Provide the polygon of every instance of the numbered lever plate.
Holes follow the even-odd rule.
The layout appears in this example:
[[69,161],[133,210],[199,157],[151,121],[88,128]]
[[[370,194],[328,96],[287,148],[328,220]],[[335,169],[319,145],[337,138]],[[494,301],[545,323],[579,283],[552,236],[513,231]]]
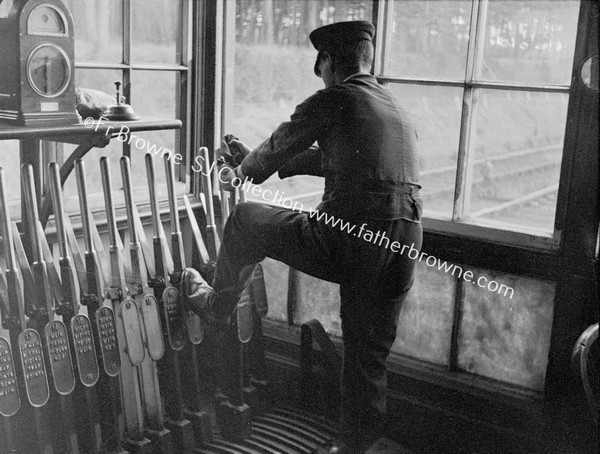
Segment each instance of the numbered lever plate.
[[127,298],[120,303],[119,310],[123,325],[127,352],[130,362],[134,365],[141,365],[145,357],[145,353],[140,322],[138,312],[137,305],[133,299]]
[[114,314],[113,310],[106,306],[102,306],[95,312],[95,317],[98,328],[100,345],[104,369],[107,375],[113,377],[119,374],[121,367],[121,363]]
[[174,286],[168,286],[164,291],[162,297],[167,325],[167,331],[170,345],[172,349],[177,351],[182,350],[185,344],[187,335],[186,332],[186,326],[182,309],[179,303],[179,291]]
[[49,398],[49,389],[45,364],[43,355],[40,335],[34,329],[27,329],[19,334],[18,339],[19,352],[24,374],[25,384],[28,400],[33,407],[41,407],[45,405]]
[[80,381],[85,387],[91,387],[95,385],[99,378],[99,369],[93,337],[91,323],[88,317],[82,314],[77,314],[71,320],[71,329],[73,337],[73,344],[75,348],[75,355],[77,363]]
[[147,346],[149,355],[152,360],[157,361],[163,358],[165,352],[165,348],[160,321],[160,316],[157,302],[155,297],[151,295],[145,295],[141,307],[142,317],[145,329],[147,340]]
[[75,378],[72,363],[72,359],[65,325],[60,321],[54,320],[46,323],[45,330],[46,344],[49,352],[50,366],[55,388],[58,393],[62,395],[67,395],[71,393],[75,386]]
[[16,414],[20,407],[20,398],[17,385],[14,364],[11,350],[9,342],[4,337],[0,337],[0,415],[7,417]]

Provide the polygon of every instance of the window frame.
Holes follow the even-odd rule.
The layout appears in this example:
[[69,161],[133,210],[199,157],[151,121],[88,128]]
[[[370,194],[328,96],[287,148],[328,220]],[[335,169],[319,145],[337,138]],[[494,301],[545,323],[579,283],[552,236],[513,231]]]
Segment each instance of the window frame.
[[[571,82],[570,86],[557,86],[526,84],[505,84],[473,80],[469,82],[469,90],[491,88],[505,90],[516,89],[547,92],[568,93],[569,97],[553,235],[549,237],[479,225],[427,218],[423,220],[425,250],[441,259],[476,267],[554,282],[556,286],[549,353],[544,391],[525,391],[529,398],[539,398],[564,385],[561,371],[572,339],[579,330],[577,323],[566,326],[573,317],[572,307],[584,308],[585,298],[592,296],[591,272],[594,268],[592,256],[597,245],[589,246],[590,231],[597,238],[598,214],[589,215],[597,209],[598,195],[589,194],[588,183],[572,177],[574,172],[585,169],[585,175],[597,183],[597,170],[586,167],[582,161],[592,157],[589,145],[598,139],[580,120],[583,112],[595,103],[574,79],[579,67],[598,48],[593,42],[598,33],[585,24],[586,11],[591,8],[586,1],[581,1],[578,19]],[[211,139],[216,143],[228,106],[227,100],[228,92],[225,75],[228,71],[225,41],[233,37],[227,35],[227,24],[235,10],[235,0],[229,0],[215,7],[213,12],[216,16],[216,39],[221,45],[214,45],[216,74],[215,91],[217,112]],[[386,51],[385,31],[391,28],[385,23],[391,16],[385,12],[393,0],[375,0],[373,4],[373,17],[379,31],[375,39],[375,51],[374,74],[383,82],[439,85],[442,81],[405,79],[381,76],[382,57]],[[518,397],[523,391],[521,387],[477,376],[453,367],[425,376],[424,381],[442,379],[450,388],[459,389],[461,380],[484,382],[504,396]],[[287,326],[286,322],[269,321],[268,337],[294,346],[297,342],[298,326]],[[403,374],[422,368],[431,369],[431,365],[418,360],[394,355],[389,362]],[[581,287],[580,294],[583,300],[571,301],[574,282]],[[444,81],[447,86],[466,87],[466,82],[461,80]],[[471,0],[478,8],[488,0]],[[574,205],[578,195],[584,206]],[[455,312],[460,309],[461,302],[455,301]],[[582,144],[589,148],[580,150]],[[453,326],[453,337],[457,331]],[[288,305],[291,300],[288,291]],[[379,44],[383,37],[384,45]]]
[[[189,164],[192,140],[191,117],[193,107],[192,86],[195,68],[190,58],[199,36],[192,30],[192,18],[197,5],[193,0],[179,0],[181,7],[178,16],[176,47],[177,63],[133,63],[131,58],[133,43],[133,0],[123,0],[121,40],[121,63],[83,60],[75,60],[74,65],[75,69],[94,70],[116,70],[121,72],[122,94],[126,99],[128,104],[135,105],[135,101],[131,96],[131,80],[133,71],[145,71],[177,74],[175,85],[175,118],[182,122],[182,128],[175,131],[175,152],[182,154],[185,165],[175,166],[176,192],[178,196],[191,192]],[[50,161],[64,162],[65,156],[62,143],[41,140],[41,168],[45,170]],[[101,197],[93,197],[95,192],[101,193],[101,188],[89,188],[91,199],[90,208],[93,213],[101,213],[105,208]],[[168,208],[166,190],[166,184],[158,184],[157,190],[161,212]],[[65,205],[69,214],[77,217],[78,209],[77,196],[65,198]],[[149,194],[143,198],[136,199],[136,203],[144,210],[149,206]],[[131,145],[125,141],[122,145],[122,156],[131,157]],[[44,170],[41,175],[44,191],[43,195],[49,197],[46,172]],[[125,205],[118,204],[114,207],[118,210]],[[146,194],[138,190],[138,194]]]
[[[533,247],[539,250],[557,251],[561,244],[562,228],[565,218],[565,207],[569,185],[568,176],[570,172],[565,163],[571,162],[574,150],[568,147],[566,133],[563,143],[563,150],[552,235],[545,234],[534,228],[521,226],[511,229],[504,229],[497,223],[483,219],[463,219],[470,198],[473,163],[475,152],[470,147],[472,140],[471,131],[478,112],[473,109],[478,92],[483,89],[491,89],[505,91],[516,91],[571,94],[571,85],[558,84],[504,83],[476,79],[477,67],[482,62],[483,48],[483,36],[486,26],[486,17],[489,0],[471,0],[470,30],[475,39],[469,39],[464,80],[404,77],[394,76],[386,73],[386,64],[389,57],[392,35],[393,8],[397,0],[378,0],[376,13],[378,30],[380,37],[375,46],[374,74],[382,84],[410,84],[462,88],[463,92],[460,133],[457,160],[452,220],[441,219],[424,215],[423,225],[426,230],[442,234],[448,234],[496,242],[523,247]],[[574,58],[573,65],[577,64]]]

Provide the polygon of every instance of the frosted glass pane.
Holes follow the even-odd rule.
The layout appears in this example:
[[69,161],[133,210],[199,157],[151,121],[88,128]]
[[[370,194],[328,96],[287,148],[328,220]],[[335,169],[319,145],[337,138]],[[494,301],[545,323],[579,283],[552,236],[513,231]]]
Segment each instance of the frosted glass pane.
[[288,271],[288,266],[280,262],[267,258],[262,263],[265,279],[267,293],[268,307],[268,311],[267,318],[276,321],[287,322],[287,293]]
[[396,340],[391,351],[442,365],[448,365],[451,337],[453,309],[455,297],[455,279],[451,275],[430,267],[421,262],[416,266],[415,282],[404,303],[400,313]]
[[483,270],[473,270],[476,276],[486,276],[488,282],[494,280],[514,289],[513,296],[495,293],[479,286],[465,284],[465,294],[458,343],[458,364],[461,369],[480,375],[538,390],[543,389],[549,349],[555,287],[553,283]]
[[313,319],[318,319],[322,324],[327,332],[334,335],[341,336],[340,302],[339,291],[339,285],[324,281],[299,272],[298,290],[299,290],[296,310],[295,315],[295,323],[299,325]]

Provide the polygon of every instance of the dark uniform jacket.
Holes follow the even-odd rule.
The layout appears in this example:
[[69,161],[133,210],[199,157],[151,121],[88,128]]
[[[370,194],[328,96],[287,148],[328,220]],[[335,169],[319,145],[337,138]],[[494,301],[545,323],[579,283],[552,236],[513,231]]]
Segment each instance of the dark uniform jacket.
[[388,89],[378,83],[374,76],[367,74],[357,74],[346,79],[343,83],[318,91],[298,106],[289,121],[282,123],[269,138],[243,160],[241,168],[244,175],[258,185],[278,170],[280,178],[303,174],[316,175],[325,177],[325,191],[318,209],[343,219],[368,219],[391,220],[401,218],[420,223],[422,203],[418,197],[418,173],[417,138],[414,126],[408,115]]

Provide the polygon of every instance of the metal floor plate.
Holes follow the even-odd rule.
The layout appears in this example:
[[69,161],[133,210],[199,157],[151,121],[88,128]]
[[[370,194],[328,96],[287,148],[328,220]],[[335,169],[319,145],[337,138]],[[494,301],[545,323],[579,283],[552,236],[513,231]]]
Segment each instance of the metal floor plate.
[[[253,418],[251,436],[242,441],[230,441],[223,438],[218,431],[213,434],[213,441],[196,450],[200,454],[326,454],[336,435],[336,431],[329,420],[295,408],[285,407],[278,407]],[[386,438],[381,438],[364,454],[412,454],[412,452],[393,441]]]
[[336,433],[330,422],[324,418],[294,408],[280,407],[269,411],[254,418],[252,424],[252,429],[250,437],[242,441],[229,441],[220,436],[218,431],[213,434],[213,441],[196,450],[199,454],[325,454],[332,443]]

